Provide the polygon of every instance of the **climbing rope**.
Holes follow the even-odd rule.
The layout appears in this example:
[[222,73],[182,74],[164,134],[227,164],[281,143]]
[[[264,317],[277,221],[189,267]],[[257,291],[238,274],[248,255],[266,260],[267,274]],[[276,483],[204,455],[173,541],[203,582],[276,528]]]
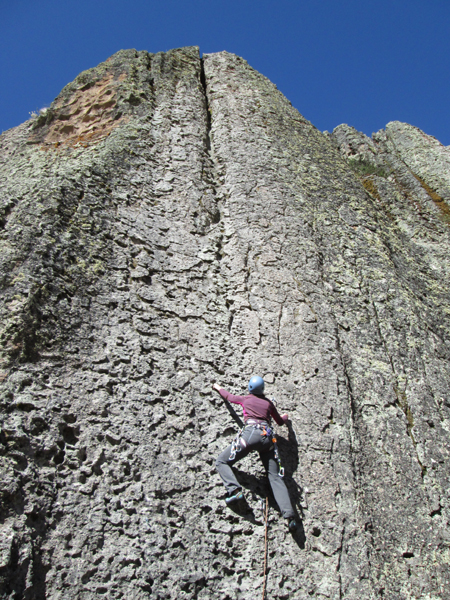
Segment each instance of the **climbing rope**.
[[264,556],[263,579],[264,577],[263,583],[263,587],[262,600],[265,600],[266,584],[267,576],[266,578],[267,568],[268,541],[268,496],[266,496],[265,513],[265,527],[264,550]]

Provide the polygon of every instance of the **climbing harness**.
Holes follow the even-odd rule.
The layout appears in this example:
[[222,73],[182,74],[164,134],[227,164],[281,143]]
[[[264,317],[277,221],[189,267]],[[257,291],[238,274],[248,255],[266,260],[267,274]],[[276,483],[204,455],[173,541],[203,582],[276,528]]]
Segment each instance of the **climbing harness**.
[[237,432],[236,436],[232,442],[231,447],[230,456],[228,461],[232,461],[237,456],[235,455],[248,445],[242,437],[244,430],[248,427],[252,427],[256,429],[262,429],[263,431],[262,435],[271,435],[272,429],[267,426],[263,424],[257,423],[253,423],[249,421]]
[[230,457],[229,457],[228,461],[232,461],[237,456],[235,455],[248,445],[242,437],[244,430],[248,427],[252,427],[256,429],[263,429],[263,435],[271,434],[266,432],[266,429],[268,429],[270,433],[272,430],[262,424],[256,423],[252,423],[251,421],[246,423],[238,432],[231,445]]
[[266,424],[262,423],[248,423],[239,430],[231,445],[230,457],[227,461],[231,461],[235,459],[237,453],[247,446],[245,440],[241,437],[246,427],[251,426],[255,429],[258,429],[262,431],[261,435],[266,436],[272,436],[272,441],[275,459],[278,465],[278,474],[282,479],[284,476],[284,467],[282,467],[276,438],[273,429]]

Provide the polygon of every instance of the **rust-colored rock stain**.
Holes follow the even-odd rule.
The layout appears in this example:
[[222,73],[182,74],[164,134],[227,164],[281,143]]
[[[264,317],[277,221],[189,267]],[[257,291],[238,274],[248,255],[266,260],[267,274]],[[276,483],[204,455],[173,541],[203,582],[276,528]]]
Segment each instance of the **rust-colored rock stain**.
[[117,103],[117,87],[119,82],[124,80],[127,74],[123,74],[115,80],[113,74],[108,75],[92,85],[83,87],[75,91],[68,101],[64,98],[57,102],[53,110],[54,116],[44,137],[40,140],[36,134],[31,139],[42,144],[42,149],[46,150],[63,146],[85,146],[99,141],[109,135],[112,130],[122,122],[123,117],[116,118],[118,114],[114,114],[114,108]]

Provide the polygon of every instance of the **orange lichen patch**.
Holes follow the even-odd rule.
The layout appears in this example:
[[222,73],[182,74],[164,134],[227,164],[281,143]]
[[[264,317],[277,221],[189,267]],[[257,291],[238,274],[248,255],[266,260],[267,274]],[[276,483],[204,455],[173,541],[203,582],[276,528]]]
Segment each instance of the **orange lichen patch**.
[[370,177],[362,177],[361,180],[362,184],[369,194],[374,198],[379,201],[383,210],[385,215],[392,221],[395,222],[395,219],[386,203],[382,199],[380,195],[377,187],[371,175]]
[[86,146],[92,143],[97,142],[109,135],[112,129],[118,126],[121,119],[114,119],[113,110],[116,105],[117,89],[118,83],[126,77],[124,73],[115,81],[112,74],[89,86],[85,86],[76,90],[69,99],[60,99],[52,109],[54,116],[46,130],[44,137],[40,138],[37,132],[32,140],[43,144],[42,149],[47,149],[65,146],[75,146],[79,145]]
[[440,209],[442,213],[442,218],[444,222],[450,224],[450,208],[443,198],[438,194],[420,177],[416,174],[412,173],[417,180],[435,203]]
[[372,178],[368,177],[361,179],[363,185],[368,192],[372,196],[378,200],[381,201],[381,199],[377,188]]

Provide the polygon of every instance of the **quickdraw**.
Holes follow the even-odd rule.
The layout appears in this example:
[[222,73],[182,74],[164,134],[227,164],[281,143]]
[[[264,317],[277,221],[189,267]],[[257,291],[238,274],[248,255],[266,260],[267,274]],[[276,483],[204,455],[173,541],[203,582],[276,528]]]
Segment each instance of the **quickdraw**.
[[282,467],[278,449],[277,440],[271,428],[263,426],[262,428],[263,430],[262,436],[263,435],[269,436],[273,434],[272,441],[274,449],[274,457],[278,464],[278,474],[282,479],[284,476],[284,467]]
[[276,460],[278,464],[279,472],[278,470],[278,474],[282,479],[284,476],[284,467],[282,467],[278,449],[276,436],[275,438],[275,435],[272,439],[272,441],[274,445],[274,455]]
[[238,432],[235,438],[232,443],[231,448],[230,456],[228,460],[228,461],[232,461],[236,457],[236,453],[240,451],[241,450],[241,446],[240,442],[242,434],[245,428],[246,427],[242,427]]

